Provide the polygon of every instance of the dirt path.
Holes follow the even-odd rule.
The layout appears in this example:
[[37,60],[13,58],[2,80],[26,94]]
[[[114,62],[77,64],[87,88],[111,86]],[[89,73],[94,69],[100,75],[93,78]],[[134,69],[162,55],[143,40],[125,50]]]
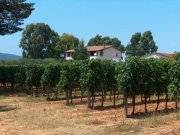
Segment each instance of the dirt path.
[[[43,99],[36,99],[29,97],[21,97],[14,96],[10,97],[0,98],[0,134],[3,135],[66,135],[78,135],[80,134],[85,135],[108,134],[106,135],[112,134],[116,135],[123,134],[138,134],[142,135],[146,134],[161,135],[180,135],[180,112],[170,112],[167,114],[162,113],[157,115],[139,118],[129,118],[127,119],[123,118],[123,108],[120,107],[115,109],[110,108],[103,110],[90,110],[86,108],[86,104],[82,104],[69,106],[65,106],[64,101],[47,101]],[[148,110],[152,112],[155,107],[156,103],[148,104]],[[143,105],[137,105],[136,111],[143,111]],[[173,109],[174,103],[169,103],[168,107]],[[160,103],[160,109],[164,107],[164,103]],[[129,107],[129,114],[131,111],[131,107]],[[104,105],[109,105],[110,103],[108,102]],[[96,103],[97,106],[100,103]]]

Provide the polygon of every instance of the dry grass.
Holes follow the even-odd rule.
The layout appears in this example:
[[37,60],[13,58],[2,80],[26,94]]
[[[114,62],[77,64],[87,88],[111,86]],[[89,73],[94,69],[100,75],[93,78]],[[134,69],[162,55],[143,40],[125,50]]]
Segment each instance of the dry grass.
[[[21,97],[17,96],[6,97],[0,96],[0,131],[1,135],[51,135],[98,135],[107,135],[112,134],[117,135],[122,134],[126,135],[127,134],[161,134],[173,133],[180,134],[180,112],[163,112],[146,115],[141,117],[129,118],[127,119],[123,118],[123,108],[119,107],[115,109],[111,108],[108,108],[104,110],[90,110],[86,108],[86,104],[73,105],[69,106],[65,106],[65,101],[47,101],[43,98],[37,98],[26,96]],[[153,111],[156,105],[154,102],[148,105],[148,111]],[[139,111],[143,112],[143,105],[137,105],[136,112]],[[169,103],[168,105],[169,109],[174,107],[174,103]],[[105,106],[108,106],[113,103],[109,101],[105,103]],[[164,107],[164,103],[160,103],[160,110]],[[74,101],[75,103],[79,103],[79,99]],[[129,106],[129,113],[133,109]],[[94,105],[100,105],[100,102],[98,102]],[[118,101],[120,103],[122,102]]]

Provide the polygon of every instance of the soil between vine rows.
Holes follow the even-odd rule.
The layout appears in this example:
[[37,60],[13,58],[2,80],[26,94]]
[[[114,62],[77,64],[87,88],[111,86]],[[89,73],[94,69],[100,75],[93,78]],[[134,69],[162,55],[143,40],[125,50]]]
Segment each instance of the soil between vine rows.
[[[113,101],[111,102],[108,98],[105,102],[105,107],[101,109],[101,102],[99,97],[97,99],[94,110],[87,109],[86,97],[81,104],[80,99],[74,99],[73,101],[74,105],[66,106],[64,101],[48,101],[43,98],[34,98],[27,96],[23,97],[19,97],[15,95],[12,95],[7,97],[0,97],[0,131],[1,135],[66,135],[76,135],[83,134],[81,135],[112,134],[152,134],[180,134],[180,111],[175,111],[175,102],[168,102],[168,111],[164,111],[165,102],[162,100],[159,107],[159,111],[157,112],[154,111],[156,107],[156,101],[148,103],[148,109],[149,113],[144,114],[144,105],[140,103],[140,98],[137,98],[136,114],[130,118],[125,119],[123,116],[122,99],[117,100],[116,104],[117,104],[116,108],[113,108]],[[129,106],[128,111],[130,115],[132,106]],[[151,100],[155,99],[157,98],[153,96]]]

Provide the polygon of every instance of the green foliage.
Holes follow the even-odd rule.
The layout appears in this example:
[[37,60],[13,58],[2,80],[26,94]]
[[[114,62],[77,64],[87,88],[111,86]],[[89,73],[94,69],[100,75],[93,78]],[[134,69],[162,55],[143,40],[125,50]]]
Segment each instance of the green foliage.
[[141,71],[142,76],[141,81],[141,94],[144,94],[145,98],[146,98],[154,94],[155,90],[156,90],[158,89],[154,89],[156,81],[155,79],[158,79],[154,77],[156,77],[156,73],[154,68],[156,67],[156,60],[154,59],[143,59],[143,61]]
[[143,94],[146,97],[148,97],[154,94],[159,95],[166,93],[167,87],[167,86],[170,82],[168,73],[169,67],[170,69],[171,61],[169,60],[165,60],[149,59],[145,59],[138,57],[131,57],[127,58],[124,64],[120,67],[116,67],[116,73],[117,71],[116,78],[119,84],[122,88],[123,89],[123,93],[128,94],[126,95],[132,97],[134,96]]
[[176,101],[176,102],[180,100],[180,60],[166,60],[150,59],[146,59],[139,57],[128,57],[125,62],[120,63],[108,60],[103,60],[99,59],[93,60],[84,60],[76,61],[60,62],[55,64],[54,61],[49,64],[41,62],[37,64],[30,63],[18,65],[0,65],[0,84],[6,85],[8,83],[14,84],[18,84],[21,86],[25,86],[25,88],[45,86],[45,87],[58,88],[62,91],[67,93],[66,94],[67,99],[72,98],[72,91],[76,89],[81,90],[81,92],[86,92],[90,93],[93,98],[97,93],[101,93],[103,102],[104,95],[108,92],[114,93],[118,90],[126,96],[133,98],[133,103],[135,103],[135,97],[139,95],[144,95],[144,99],[146,99],[152,95],[156,95],[159,96],[165,94],[169,94],[170,98]]
[[66,50],[73,49],[79,46],[79,39],[74,36],[70,34],[65,33],[60,37],[61,45],[63,48],[63,50]]
[[[100,92],[104,93],[110,91],[116,91],[117,89],[117,82],[115,76],[116,75],[115,68],[117,63],[113,61],[103,60],[89,60],[91,61],[86,61],[86,63],[83,63],[82,66],[80,79],[80,83],[83,88],[85,87],[90,90],[93,96],[95,92]],[[85,65],[86,64],[88,65]]]
[[152,75],[153,73],[153,78],[155,78],[151,81],[153,81],[153,85],[152,88],[157,91],[155,91],[156,95],[162,95],[165,91],[163,90],[167,89],[162,86],[164,86],[164,82],[163,82],[166,77],[165,71],[163,65],[163,61],[161,61],[154,59],[154,61],[153,65],[154,63],[153,71]]
[[[116,91],[118,88],[118,84],[116,78],[117,73],[116,71],[116,67],[122,64],[123,63],[118,63],[111,61],[104,61],[104,66],[106,74],[105,75],[105,86],[106,90],[110,91],[113,90],[111,91]],[[121,70],[120,68],[119,70]]]
[[54,64],[61,63],[65,60],[61,60],[53,58],[48,58],[44,59],[27,59],[15,60],[1,61],[0,60],[0,65],[19,65],[34,64],[44,64],[42,65],[46,64],[44,65],[49,64],[51,64],[49,63]]
[[55,49],[56,46],[60,46],[60,38],[58,34],[59,33],[54,32],[47,24],[41,23],[36,23],[38,24],[33,24],[27,25],[24,31],[23,30],[22,38],[20,44],[20,46],[23,50],[23,58],[32,58],[36,59],[41,58],[48,58],[50,57],[55,58],[59,58],[60,54],[60,52]]
[[[63,60],[55,59],[55,58],[46,58],[46,59],[44,59],[41,61],[41,64],[45,64],[46,66],[47,64],[59,64],[63,62]],[[37,63],[38,65],[39,63]],[[36,62],[36,61],[35,61]],[[38,62],[38,61],[37,62]]]
[[18,67],[14,65],[10,66],[12,65],[8,66],[4,65],[2,66],[0,66],[0,83],[4,84],[7,83],[15,84],[15,80],[16,76],[15,77]]
[[93,38],[90,39],[88,43],[88,46],[92,46],[97,45],[95,46],[102,45],[112,45],[116,47],[123,53],[124,53],[125,49],[123,45],[122,45],[120,40],[117,38],[111,38],[107,36],[103,37],[102,36],[98,34],[99,35],[97,35]]
[[16,73],[16,83],[20,85],[21,87],[25,85],[26,75],[26,66],[22,65],[19,65]]
[[23,31],[22,38],[20,44],[20,46],[23,50],[22,54],[24,59],[25,58],[41,59],[48,58],[63,58],[64,52],[66,50],[73,49],[77,47],[82,46],[83,42],[81,41],[77,38],[72,35],[65,33],[61,36],[57,35],[59,34],[53,30],[49,27],[49,25],[42,23],[37,23],[35,24],[31,24],[26,26],[25,30]]
[[34,9],[33,6],[35,4],[31,3],[27,3],[26,0],[0,0],[0,14],[1,18],[0,25],[0,35],[14,34],[13,33],[23,30],[22,29],[21,27],[20,29],[20,25],[22,25],[24,20],[25,19],[29,17]]
[[59,83],[60,75],[61,66],[60,64],[52,65],[54,64],[50,64],[46,66],[44,66],[44,72],[42,76],[41,77],[41,84],[42,86],[46,86],[57,87],[55,86]]
[[152,35],[152,32],[151,31],[147,31],[143,33],[141,39],[141,45],[144,50],[145,50],[145,54],[150,54],[157,51],[158,47],[157,47]]
[[129,44],[127,45],[126,50],[126,55],[129,56],[141,56],[145,55],[150,54],[157,51],[158,47],[156,45],[155,40],[154,42],[153,37],[151,31],[147,31],[145,32],[141,35],[142,34],[138,32],[133,35],[132,36]]
[[89,56],[86,48],[82,46],[83,47],[79,47],[75,48],[75,52],[73,53],[72,58],[75,60],[84,60],[89,58]]
[[141,73],[140,68],[143,65],[140,62],[138,57],[133,57],[135,58],[131,57],[133,58],[128,58],[126,61],[122,66],[122,68],[117,79],[118,79],[120,86],[122,86],[123,90],[126,95],[131,96],[138,95],[139,93],[140,88],[140,84],[141,82],[139,81],[142,76],[141,77],[140,71]]
[[12,66],[6,66],[5,70],[6,69],[5,73],[6,75],[7,80],[6,78],[6,81],[8,83],[15,84],[16,80],[15,81],[16,77],[16,74],[18,67],[14,65]]
[[144,51],[140,43],[141,43],[141,33],[138,32],[133,35],[132,36],[129,44],[127,45],[126,50],[126,55],[131,56],[142,56],[144,53]]
[[102,36],[98,34],[99,35],[97,35],[93,38],[90,39],[88,43],[88,46],[99,45],[103,45]]
[[175,52],[176,60],[180,60],[180,52]]
[[83,60],[85,61],[80,61],[79,64],[80,76],[79,80],[80,84],[80,87],[84,89],[89,88],[90,83],[91,79],[91,73],[89,69],[89,60]]
[[170,79],[170,84],[168,88],[169,92],[169,94],[171,98],[172,99],[176,101],[180,101],[180,60],[176,60],[178,61],[175,61],[169,71]]
[[1,84],[5,84],[7,79],[6,76],[5,67],[4,66],[0,66],[0,82]]
[[26,65],[25,69],[25,73],[26,77],[25,84],[28,86],[36,86],[36,87],[40,86],[41,82],[40,84],[41,76],[42,76],[44,71],[44,67],[41,65]]
[[101,90],[103,87],[103,85],[105,80],[105,76],[103,64],[102,62],[104,61],[98,60],[92,60],[90,61],[89,62],[89,69],[91,74],[90,75],[90,80],[89,84],[90,82],[89,87],[90,91],[94,92],[101,91]]
[[80,72],[78,64],[79,66],[79,63],[77,62],[71,62],[69,63],[64,63],[61,65],[60,76],[60,80],[58,84],[58,88],[60,88],[62,90],[69,91],[67,90],[72,90],[73,88],[77,88],[79,85]]

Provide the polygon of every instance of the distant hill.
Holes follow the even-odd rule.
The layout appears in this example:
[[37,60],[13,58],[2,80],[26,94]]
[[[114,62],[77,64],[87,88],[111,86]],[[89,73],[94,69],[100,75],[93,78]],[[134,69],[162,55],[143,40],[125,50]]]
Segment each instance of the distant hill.
[[0,60],[17,60],[21,59],[21,56],[16,55],[12,54],[4,53],[0,53]]

